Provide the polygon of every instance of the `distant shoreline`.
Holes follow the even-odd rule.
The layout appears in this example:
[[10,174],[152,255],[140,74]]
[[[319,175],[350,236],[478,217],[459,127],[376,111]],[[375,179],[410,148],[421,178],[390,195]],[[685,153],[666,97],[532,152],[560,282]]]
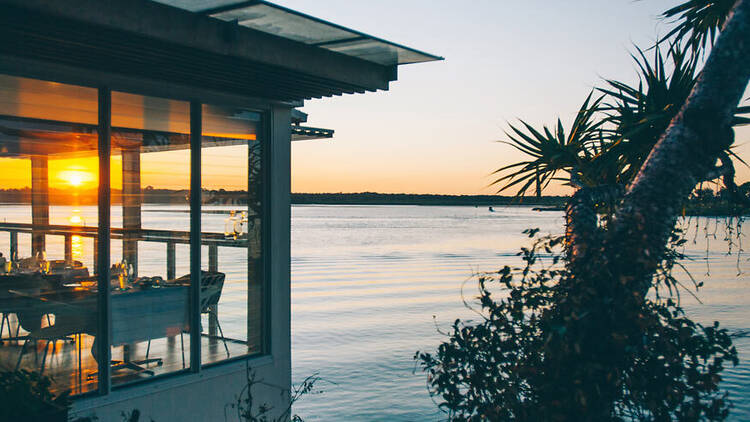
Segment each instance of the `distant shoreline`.
[[549,196],[520,198],[512,196],[484,195],[445,195],[423,194],[387,194],[367,192],[363,193],[291,193],[291,203],[297,205],[421,205],[444,206],[499,206],[514,205],[554,207],[564,206],[569,196]]

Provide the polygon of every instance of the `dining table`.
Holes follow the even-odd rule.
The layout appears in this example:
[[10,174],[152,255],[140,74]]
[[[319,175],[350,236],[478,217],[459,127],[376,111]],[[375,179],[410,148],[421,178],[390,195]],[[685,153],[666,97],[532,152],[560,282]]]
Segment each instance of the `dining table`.
[[[110,294],[110,337],[112,346],[126,346],[155,339],[180,335],[187,330],[189,287],[181,283],[164,283],[160,285],[131,283],[122,288],[112,287]],[[60,331],[68,335],[86,334],[95,337],[90,352],[98,363],[97,321],[98,315],[98,290],[95,284],[84,285],[80,283],[65,284],[54,287],[54,283],[25,283],[20,280],[3,285],[3,280],[0,276],[0,296],[0,312],[12,312],[18,316],[19,324],[34,337],[36,331],[42,330],[42,318],[46,315],[54,315],[54,325],[62,327]],[[113,362],[113,369],[129,368],[138,371],[152,372],[138,365],[147,361],[131,362],[128,353],[124,353],[124,361]],[[160,357],[147,360],[161,364]]]

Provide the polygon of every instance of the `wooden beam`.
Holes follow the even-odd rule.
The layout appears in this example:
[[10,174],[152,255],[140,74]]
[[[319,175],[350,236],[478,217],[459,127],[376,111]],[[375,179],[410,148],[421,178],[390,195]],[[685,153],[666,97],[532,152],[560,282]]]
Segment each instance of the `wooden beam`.
[[[45,227],[49,225],[49,194],[48,171],[48,156],[31,156],[32,172],[32,190],[31,194],[32,204],[32,228]],[[45,251],[45,233],[37,230],[32,230],[32,256],[36,256]]]
[[138,237],[141,226],[141,205],[142,201],[140,171],[140,147],[122,148],[122,196],[123,234],[123,259],[133,267],[133,276],[137,278],[138,272]]

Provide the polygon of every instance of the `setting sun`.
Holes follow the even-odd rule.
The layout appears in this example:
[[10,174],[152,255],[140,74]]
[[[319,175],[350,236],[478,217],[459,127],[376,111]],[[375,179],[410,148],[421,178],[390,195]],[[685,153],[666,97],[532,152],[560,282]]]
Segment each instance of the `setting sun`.
[[71,186],[75,187],[79,187],[87,183],[94,181],[94,175],[90,172],[78,170],[66,170],[62,171],[58,174],[58,178],[65,182]]

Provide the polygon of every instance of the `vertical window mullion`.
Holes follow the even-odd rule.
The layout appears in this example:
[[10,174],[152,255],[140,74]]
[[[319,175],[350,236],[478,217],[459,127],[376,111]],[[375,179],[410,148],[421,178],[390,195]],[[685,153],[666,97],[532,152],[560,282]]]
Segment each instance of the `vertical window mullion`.
[[201,264],[201,195],[202,186],[201,169],[202,125],[202,103],[193,101],[190,105],[190,142],[191,148],[190,201],[190,296],[189,304],[190,332],[190,371],[195,372],[200,372],[201,362],[201,315],[200,310]]
[[111,340],[110,323],[111,310],[109,269],[110,265],[110,219],[111,207],[110,162],[111,144],[110,140],[111,130],[111,92],[109,88],[104,87],[98,89],[98,159],[99,163],[98,198],[98,235],[97,248],[98,258],[96,264],[98,277],[97,310],[97,330],[96,334],[98,361],[98,389],[100,394],[105,395],[109,393],[111,388],[110,365],[111,357],[110,338]]
[[262,213],[261,217],[262,225],[261,231],[262,265],[263,271],[262,275],[263,307],[264,305],[262,327],[262,353],[270,355],[273,351],[271,337],[273,331],[271,313],[271,272],[271,261],[270,256],[272,248],[271,239],[272,215],[270,211],[271,203],[271,141],[274,135],[272,131],[275,114],[272,110],[265,113],[261,123],[263,137],[261,147],[261,189]]

